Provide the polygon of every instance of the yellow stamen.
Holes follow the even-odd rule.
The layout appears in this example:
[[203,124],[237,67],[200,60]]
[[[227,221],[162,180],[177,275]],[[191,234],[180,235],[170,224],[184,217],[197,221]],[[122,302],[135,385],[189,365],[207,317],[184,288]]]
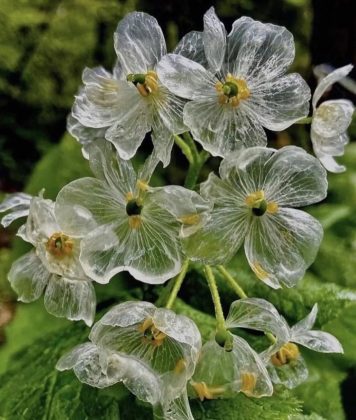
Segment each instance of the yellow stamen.
[[128,192],[125,197],[126,202],[128,202],[134,199],[134,196],[132,192]]
[[74,244],[72,239],[68,236],[60,232],[56,232],[49,238],[46,244],[46,248],[49,253],[55,257],[59,259],[66,257],[71,256],[73,252],[73,248]]
[[267,205],[267,213],[274,214],[278,212],[279,207],[277,203],[275,202],[269,202]]
[[143,191],[147,191],[149,187],[148,183],[143,180],[141,180],[139,179],[136,184],[139,190]]
[[198,395],[199,399],[204,402],[204,399],[210,399],[208,400],[214,399],[221,395],[225,392],[225,388],[221,386],[219,387],[213,387],[209,386],[204,382],[193,382],[192,380],[191,384],[192,386],[195,390]]
[[263,269],[260,263],[256,261],[252,264],[252,269],[258,278],[263,281],[267,279],[269,277],[269,273]]
[[241,392],[249,396],[252,396],[256,385],[257,379],[255,374],[250,372],[245,372],[241,374]]
[[162,332],[157,328],[156,327],[152,319],[148,317],[142,324],[138,326],[138,331],[144,334],[142,340],[143,338],[144,343],[149,344],[155,347],[158,347],[162,345],[166,337],[166,334]]
[[233,92],[229,95],[225,95],[224,90],[224,84],[220,81],[216,83],[215,87],[218,94],[218,99],[219,103],[223,105],[226,104],[230,104],[234,108],[238,106],[242,100],[247,99],[250,95],[250,91],[245,80],[235,77],[229,73],[225,79],[225,83],[235,84],[237,93],[233,96]]
[[193,214],[189,215],[184,215],[177,220],[186,225],[194,225],[198,224],[201,220],[201,216],[198,214]]
[[133,229],[139,229],[141,225],[142,221],[142,220],[140,215],[131,215],[133,216],[129,216],[128,220],[130,228]]
[[248,195],[245,199],[245,203],[251,208],[256,206],[260,204],[265,198],[265,194],[263,190],[258,190],[260,191],[257,191]]
[[291,361],[296,360],[299,356],[300,353],[297,345],[293,343],[286,343],[282,348],[271,357],[271,361],[274,366],[282,366],[289,363]]
[[174,368],[174,373],[179,374],[181,374],[186,368],[186,363],[184,359],[179,359]]

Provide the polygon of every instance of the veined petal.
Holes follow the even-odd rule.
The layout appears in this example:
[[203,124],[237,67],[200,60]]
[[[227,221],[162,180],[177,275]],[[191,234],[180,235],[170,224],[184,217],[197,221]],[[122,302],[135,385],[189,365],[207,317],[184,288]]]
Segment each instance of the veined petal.
[[31,201],[30,209],[29,214],[26,225],[26,236],[32,244],[36,244],[43,241],[48,239],[53,233],[61,231],[60,229],[55,216],[54,209],[54,202],[48,199],[44,199],[40,197],[34,197]]
[[264,24],[247,17],[242,17],[234,22],[232,30],[228,36],[227,51],[227,58],[230,73],[246,78],[248,82],[272,80],[284,74],[294,59],[295,49],[293,35],[285,28],[280,26],[269,24]]
[[184,36],[180,41],[172,53],[176,54],[181,55],[189,59],[202,65],[203,67],[207,68],[208,64],[204,49],[203,38],[203,33],[196,31],[191,31]]
[[245,252],[249,263],[252,269],[260,280],[274,288],[279,288],[282,284],[288,287],[294,286],[303,276],[306,270],[315,259],[323,234],[322,228],[319,222],[308,214],[299,210],[282,208],[275,214],[254,218],[250,226],[245,242]]
[[322,96],[327,90],[330,86],[336,82],[337,82],[349,74],[353,68],[353,65],[349,64],[349,65],[344,66],[335,70],[322,79],[318,85],[313,95],[312,104],[314,109],[315,109],[318,102]]
[[44,301],[45,306],[48,312],[57,317],[64,317],[71,320],[83,320],[88,326],[92,325],[94,319],[96,306],[96,300],[95,291],[92,282],[83,280],[73,280],[62,277],[56,275],[52,275],[48,283],[45,294]]
[[292,336],[291,341],[302,345],[312,350],[325,353],[343,353],[343,348],[339,341],[332,335],[326,332],[322,331],[309,331],[305,330],[304,332],[300,331],[296,332],[292,330]]
[[170,162],[171,158],[171,154],[174,143],[174,136],[171,132],[165,125],[159,115],[155,115],[153,118],[152,127],[151,139],[154,146],[154,153],[157,157],[162,163],[164,167],[168,166]]
[[29,212],[30,204],[32,197],[31,195],[24,193],[14,193],[6,196],[6,198],[1,202],[0,207],[0,212],[6,212],[10,210],[11,212],[3,217],[1,221],[2,226],[6,228],[15,220],[19,218],[28,216]]
[[280,131],[285,129],[300,119],[307,116],[309,112],[309,101],[311,96],[310,89],[302,77],[296,73],[292,73],[284,76],[272,81],[263,82],[250,87],[251,91],[251,95],[246,101],[246,106],[248,106],[250,111],[260,122],[263,126],[271,130]]
[[215,85],[217,81],[213,74],[209,72],[201,65],[181,55],[173,54],[168,54],[162,58],[157,67],[157,73],[162,83],[172,92],[178,96],[188,99],[201,96],[207,92],[215,90]]
[[168,404],[164,404],[164,420],[194,420],[190,407],[187,392],[185,388],[178,397]]
[[166,53],[166,46],[164,36],[160,27],[156,19],[148,14],[141,12],[128,13],[125,18],[120,21],[114,35],[114,44],[118,59],[122,66],[123,70],[126,74],[135,73],[145,73],[149,70],[153,70],[156,65]]
[[226,41],[226,32],[225,28],[223,24],[216,15],[214,7],[210,7],[208,11],[204,15],[204,24],[203,39],[204,49],[207,60],[209,64],[209,70],[213,73],[218,72],[221,68],[225,57]]
[[172,134],[179,134],[186,131],[186,127],[183,122],[183,109],[186,101],[182,99],[170,92],[167,88],[160,84],[159,90],[159,94],[157,96],[153,96],[153,105],[155,108],[164,124]]
[[351,101],[340,99],[342,100],[332,100],[323,102],[316,110],[313,116],[311,129],[320,136],[326,138],[338,136],[346,131],[352,120],[352,116],[354,111],[354,107]]
[[316,319],[318,311],[318,304],[314,304],[314,305],[310,313],[303,319],[298,322],[291,328],[291,332],[293,335],[297,335],[303,331],[309,330],[314,326]]
[[14,289],[18,296],[18,300],[25,302],[30,302],[39,298],[48,282],[50,275],[48,271],[43,265],[41,261],[36,255],[35,251],[31,251],[18,259],[13,263],[9,273],[8,278],[12,288]]
[[288,388],[288,389],[292,389],[304,382],[308,377],[308,370],[304,359],[300,356],[299,358],[282,366],[274,366],[270,364],[268,367],[268,371],[271,377],[273,383],[278,384],[282,384]]
[[203,198],[211,201],[214,205],[210,218],[207,221],[199,230],[184,240],[184,250],[188,257],[193,260],[198,260],[210,264],[219,264],[226,263],[235,254],[242,243],[248,227],[247,216],[248,218],[248,210],[243,204],[243,200],[232,184],[219,178],[215,174],[211,174],[205,183],[201,185],[201,194]]
[[226,324],[227,328],[245,328],[252,329],[264,332],[270,332],[276,336],[279,341],[287,342],[289,338],[289,330],[288,326],[275,307],[266,300],[257,298],[246,298],[235,301],[231,304],[229,313],[226,319]]

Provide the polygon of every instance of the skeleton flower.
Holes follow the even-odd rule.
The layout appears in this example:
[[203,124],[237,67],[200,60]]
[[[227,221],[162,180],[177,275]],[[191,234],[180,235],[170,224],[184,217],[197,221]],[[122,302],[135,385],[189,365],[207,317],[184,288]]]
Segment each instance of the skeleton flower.
[[324,353],[344,353],[340,343],[335,337],[328,333],[323,331],[311,330],[315,322],[318,310],[316,303],[307,317],[300,321],[290,329],[285,321],[285,324],[289,332],[286,340],[284,330],[282,336],[278,331],[276,335],[277,342],[260,355],[268,365],[269,372],[274,383],[281,383],[289,388],[293,388],[305,381],[308,376],[308,371],[304,360],[300,353],[297,343],[312,350]]
[[89,149],[90,164],[96,178],[84,178],[71,182],[59,192],[56,203],[56,214],[60,214],[65,222],[66,229],[74,236],[85,237],[81,244],[80,260],[86,273],[95,280],[106,284],[114,274],[126,270],[135,278],[147,283],[161,283],[174,276],[181,270],[183,256],[180,237],[193,233],[200,227],[206,218],[205,214],[211,205],[194,192],[178,186],[171,186],[159,188],[148,187],[149,178],[156,163],[155,159],[146,165],[139,175],[136,174],[130,162],[123,160],[113,152],[110,143],[104,141],[93,144]]
[[315,154],[328,171],[336,173],[343,172],[345,167],[338,164],[332,156],[340,156],[344,154],[344,148],[348,141],[347,129],[351,122],[354,109],[352,102],[348,100],[330,100],[322,102],[318,107],[317,104],[322,96],[332,84],[342,79],[349,74],[353,67],[352,65],[348,65],[335,70],[320,81],[314,93],[312,102],[313,108],[313,115],[311,129],[311,138]]
[[18,299],[24,302],[30,302],[38,299],[44,291],[44,303],[48,312],[59,317],[65,317],[71,320],[84,320],[88,325],[92,324],[95,313],[96,301],[95,292],[91,280],[84,272],[79,261],[81,237],[74,238],[63,228],[62,219],[54,215],[54,203],[50,200],[35,196],[31,201],[27,222],[20,230],[20,236],[33,245],[35,249],[26,254],[13,263],[8,276],[11,285],[18,295]]
[[226,156],[232,151],[241,147],[262,146],[266,145],[266,135],[262,127],[277,131],[283,130],[308,114],[310,94],[309,88],[303,79],[296,73],[285,75],[287,69],[293,61],[295,52],[293,35],[283,27],[262,23],[246,17],[236,20],[229,35],[215,13],[214,8],[210,8],[204,16],[204,33],[192,32],[185,36],[176,49],[176,54],[169,54],[162,58],[157,67],[161,82],[171,91],[177,95],[190,100],[184,107],[183,121],[190,129],[194,137],[207,151],[216,156]]
[[291,287],[303,276],[306,269],[313,261],[321,241],[323,232],[320,223],[307,213],[292,208],[315,203],[325,198],[327,187],[326,173],[318,160],[298,147],[289,146],[279,150],[259,147],[246,149],[239,154],[234,154],[228,159],[223,160],[220,169],[220,178],[213,174],[201,186],[201,197],[211,200],[214,206],[210,218],[202,228],[185,240],[186,253],[192,260],[199,260],[209,264],[223,264],[229,261],[244,241],[245,252],[249,263],[258,278],[273,288],[278,288],[282,284]]
[[172,411],[171,402],[178,398],[183,399],[187,381],[193,374],[201,346],[201,339],[199,331],[193,321],[183,315],[177,315],[171,310],[156,307],[152,304],[147,302],[131,302],[123,303],[114,307],[98,322],[93,327],[89,337],[90,342],[77,346],[68,354],[63,356],[57,364],[57,369],[62,370],[73,369],[79,380],[92,386],[102,388],[121,382],[138,398],[155,406],[160,405]]
[[173,144],[173,135],[186,131],[182,119],[182,112],[184,101],[174,95],[165,87],[161,84],[156,68],[161,59],[166,53],[166,45],[162,31],[154,17],[141,12],[134,12],[129,14],[120,22],[114,35],[115,48],[118,58],[118,62],[112,74],[108,72],[101,67],[93,69],[86,68],[83,73],[83,87],[76,98],[72,112],[72,117],[69,121],[69,130],[74,132],[82,143],[81,136],[96,135],[93,131],[83,130],[83,127],[104,130],[106,139],[115,146],[121,158],[126,159],[132,158],[147,133],[152,129],[152,138],[157,154],[166,166],[169,162],[171,149]]

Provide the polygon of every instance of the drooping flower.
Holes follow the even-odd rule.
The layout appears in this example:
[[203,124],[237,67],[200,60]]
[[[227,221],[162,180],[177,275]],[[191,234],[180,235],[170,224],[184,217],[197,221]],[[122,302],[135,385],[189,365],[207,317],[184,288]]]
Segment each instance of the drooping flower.
[[259,22],[247,17],[243,17],[235,21],[228,37],[223,25],[215,14],[214,8],[209,8],[204,17],[204,33],[192,32],[186,35],[175,50],[176,54],[169,54],[163,57],[157,67],[161,82],[174,94],[190,100],[184,107],[183,119],[195,138],[211,154],[225,157],[232,151],[242,147],[261,146],[266,145],[266,136],[263,127],[276,131],[284,130],[298,120],[308,114],[309,108],[310,90],[305,81],[296,73],[284,75],[294,58],[295,50],[292,34],[283,27]]
[[237,251],[243,242],[248,262],[258,278],[273,288],[279,288],[281,284],[291,287],[303,276],[306,269],[314,260],[324,232],[319,222],[307,213],[291,208],[305,206],[325,199],[327,187],[326,172],[317,159],[298,147],[290,146],[277,150],[259,147],[246,149],[240,153],[232,154],[229,159],[223,160],[220,169],[220,178],[213,174],[201,186],[201,196],[214,204],[210,218],[202,228],[185,240],[185,251],[192,260],[198,260],[211,265],[227,263]]
[[94,325],[89,337],[90,342],[78,346],[58,361],[57,368],[62,371],[72,369],[80,381],[95,387],[102,388],[121,382],[139,399],[151,404],[155,407],[160,406],[167,412],[167,419],[180,419],[173,414],[180,410],[189,410],[189,406],[184,408],[187,403],[185,391],[187,382],[193,374],[198,358],[201,347],[201,339],[199,331],[193,321],[182,315],[177,315],[171,310],[156,307],[148,302],[134,302],[130,301],[115,306],[98,322]]
[[115,146],[121,158],[126,160],[132,158],[148,132],[152,131],[152,139],[158,157],[166,166],[169,162],[171,150],[173,143],[173,134],[178,134],[186,130],[182,118],[183,100],[177,97],[161,84],[157,69],[157,65],[166,53],[166,45],[162,31],[155,18],[145,13],[139,12],[132,12],[120,21],[114,36],[114,42],[118,60],[112,74],[101,67],[93,69],[86,68],[83,73],[83,80],[84,86],[76,97],[72,112],[73,119],[69,120],[69,128],[83,143],[82,134],[86,138],[98,134],[83,128],[101,129],[104,133],[105,138]]
[[54,201],[35,196],[31,200],[27,222],[21,229],[20,236],[25,240],[33,245],[35,249],[24,255],[14,262],[8,275],[12,288],[17,292],[19,301],[28,302],[36,300],[44,293],[44,303],[48,312],[58,317],[65,317],[71,320],[84,320],[88,325],[92,324],[94,318],[96,305],[96,298],[92,281],[84,272],[79,261],[81,237],[74,238],[64,228],[60,217],[56,217],[54,213]]
[[332,335],[324,331],[312,330],[319,309],[316,303],[307,317],[300,321],[290,329],[285,321],[285,324],[288,329],[288,335],[285,340],[285,334],[281,335],[277,333],[277,342],[261,354],[262,359],[266,362],[271,378],[274,383],[280,383],[292,389],[307,379],[308,375],[308,370],[297,344],[301,345],[318,352],[327,353],[343,353],[343,349],[339,341]]
[[86,273],[98,282],[107,283],[114,274],[126,270],[135,278],[147,283],[161,283],[178,274],[183,263],[183,255],[180,238],[190,234],[197,230],[207,218],[206,214],[210,208],[210,204],[193,191],[177,186],[151,188],[148,183],[157,161],[154,156],[137,176],[130,162],[123,160],[113,152],[110,143],[103,141],[92,145],[89,150],[90,164],[96,178],[84,178],[71,182],[60,191],[57,198],[55,211],[65,222],[66,229],[73,236],[85,237],[81,244],[80,260]]
[[347,129],[351,123],[354,107],[351,101],[342,99],[324,101],[318,107],[317,105],[322,96],[334,83],[339,81],[349,74],[353,67],[352,65],[348,65],[335,70],[322,79],[315,90],[312,101],[313,109],[313,114],[311,128],[311,138],[315,154],[328,171],[336,173],[343,172],[346,168],[335,161],[334,156],[340,156],[344,154],[344,148],[349,140],[347,133]]

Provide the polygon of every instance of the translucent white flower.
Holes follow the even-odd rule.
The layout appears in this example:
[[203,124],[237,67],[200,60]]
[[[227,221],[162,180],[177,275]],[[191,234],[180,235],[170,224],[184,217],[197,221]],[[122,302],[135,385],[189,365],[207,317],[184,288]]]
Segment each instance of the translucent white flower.
[[27,222],[21,230],[21,237],[32,244],[36,248],[14,262],[8,275],[12,287],[16,292],[20,301],[27,302],[36,301],[44,291],[44,303],[48,312],[59,317],[65,317],[71,320],[84,320],[88,325],[92,324],[95,315],[96,301],[95,292],[91,280],[84,272],[79,261],[80,246],[81,238],[71,236],[63,226],[62,219],[54,215],[54,201],[35,196],[31,201]]
[[56,203],[56,214],[60,215],[65,224],[65,228],[73,236],[85,237],[81,244],[80,260],[86,273],[98,282],[107,283],[114,274],[127,269],[134,278],[147,283],[162,283],[180,272],[183,261],[183,256],[180,237],[189,235],[199,228],[206,218],[205,213],[210,209],[211,205],[194,192],[178,186],[151,188],[148,183],[153,170],[157,162],[153,156],[137,176],[130,162],[123,160],[113,152],[110,143],[103,141],[92,145],[89,150],[90,164],[96,178],[84,178],[71,182],[59,192]]
[[191,32],[185,36],[176,48],[175,53],[164,56],[158,65],[157,70],[161,81],[174,94],[190,100],[184,107],[183,119],[195,138],[211,154],[225,157],[232,151],[242,147],[263,146],[267,143],[264,127],[276,131],[283,130],[308,114],[309,108],[310,90],[305,81],[296,73],[285,75],[288,68],[293,61],[295,52],[292,34],[283,27],[259,22],[247,17],[242,17],[234,22],[231,32],[227,36],[224,26],[219,20],[212,6],[204,16],[204,33]]
[[69,122],[71,131],[76,130],[80,140],[83,144],[82,134],[86,138],[96,134],[84,130],[74,123],[76,119],[83,127],[103,130],[106,139],[110,141],[116,148],[121,157],[126,160],[132,158],[148,132],[152,131],[152,139],[158,157],[166,166],[169,162],[171,149],[174,141],[173,135],[185,131],[182,116],[184,101],[173,94],[161,84],[156,68],[158,63],[166,53],[166,45],[162,31],[155,18],[145,13],[139,12],[132,12],[120,21],[114,36],[114,41],[118,62],[112,74],[108,72],[101,67],[93,69],[86,68],[83,73],[83,80],[84,86],[76,97],[72,112],[74,119]]
[[14,193],[9,195],[4,199],[0,205],[0,212],[10,212],[1,218],[1,222],[2,226],[6,228],[14,221],[18,219],[23,217],[27,217],[29,213],[30,204],[32,196],[28,194],[20,192],[21,193]]
[[326,197],[327,187],[326,172],[317,159],[298,147],[290,146],[277,150],[259,147],[246,149],[240,153],[232,154],[229,159],[223,160],[220,169],[220,178],[213,174],[201,186],[201,197],[211,200],[214,206],[209,220],[200,230],[185,240],[185,250],[189,258],[213,265],[226,263],[233,257],[243,242],[248,262],[258,278],[273,288],[278,288],[281,284],[291,287],[303,276],[308,266],[314,261],[323,233],[320,223],[308,214],[290,207],[300,207],[320,201]]
[[[191,378],[196,365],[201,347],[201,339],[199,331],[193,321],[182,315],[177,315],[171,310],[156,307],[152,304],[147,302],[126,302],[112,308],[100,321],[95,324],[89,336],[90,342],[78,346],[60,359],[57,365],[57,369],[61,370],[73,369],[79,380],[92,386],[102,388],[121,382],[138,398],[153,405],[163,407],[163,411],[167,411],[167,419],[179,419],[174,413],[183,409],[187,402],[185,392],[187,380]],[[184,411],[190,410],[187,406]]]
[[284,330],[282,334],[276,333],[277,342],[261,354],[262,359],[268,364],[268,370],[274,383],[281,383],[292,389],[307,379],[308,375],[308,370],[304,360],[300,353],[297,343],[315,351],[325,353],[343,353],[343,349],[339,341],[332,335],[323,331],[311,330],[315,322],[318,310],[316,303],[307,317],[300,321],[290,329],[285,321],[285,325],[288,329],[288,335],[286,340]]
[[342,99],[324,101],[318,107],[317,105],[322,96],[334,83],[339,81],[349,74],[353,67],[352,65],[348,65],[335,70],[320,81],[314,93],[312,102],[313,108],[313,114],[311,128],[311,138],[315,154],[328,171],[336,173],[343,172],[346,168],[335,161],[334,156],[340,156],[344,154],[344,148],[349,140],[347,133],[347,129],[351,123],[354,110],[354,106],[351,101]]

